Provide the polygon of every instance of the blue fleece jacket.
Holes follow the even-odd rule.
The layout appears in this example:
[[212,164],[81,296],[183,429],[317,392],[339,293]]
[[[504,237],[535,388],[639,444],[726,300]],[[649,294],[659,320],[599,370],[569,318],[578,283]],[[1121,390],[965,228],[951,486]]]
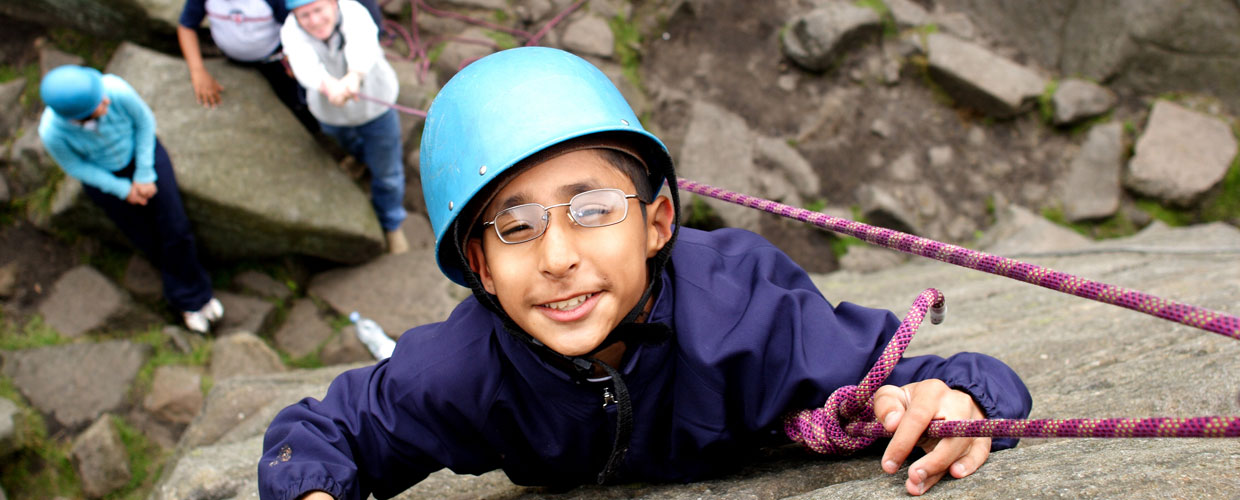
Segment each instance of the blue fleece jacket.
[[[472,297],[461,303],[446,321],[411,329],[400,338],[393,356],[372,366],[345,372],[332,383],[323,401],[307,398],[279,413],[267,431],[258,468],[261,499],[292,499],[310,490],[323,490],[342,500],[394,496],[441,467],[472,475],[502,468],[514,483],[525,485],[591,484],[610,456],[615,431],[616,405],[603,406],[609,384],[572,379],[505,330],[501,320]],[[899,325],[893,313],[842,303],[832,306],[814,286],[807,274],[781,251],[757,235],[740,230],[698,231],[683,228],[648,321],[667,324],[675,332],[670,340],[629,346],[619,369],[631,395],[635,421],[629,450],[620,468],[621,479],[686,482],[734,469],[756,447],[789,443],[782,430],[782,418],[788,411],[821,406],[834,389],[860,381]],[[1020,418],[1029,414],[1032,399],[1017,375],[1003,363],[980,354],[962,353],[951,357],[923,356],[902,359],[886,382],[894,385],[935,377],[970,393],[989,417]],[[1014,440],[995,440],[993,449],[1014,446]]]
[[49,107],[44,109],[38,130],[45,149],[67,174],[86,184],[123,199],[127,197],[131,187],[131,179],[117,177],[114,173],[123,169],[134,161],[135,167],[132,182],[153,183],[156,179],[154,156],[156,123],[152,111],[131,86],[121,78],[107,73],[102,78],[104,95],[111,101],[105,114],[100,118],[93,130],[77,122],[58,115]]

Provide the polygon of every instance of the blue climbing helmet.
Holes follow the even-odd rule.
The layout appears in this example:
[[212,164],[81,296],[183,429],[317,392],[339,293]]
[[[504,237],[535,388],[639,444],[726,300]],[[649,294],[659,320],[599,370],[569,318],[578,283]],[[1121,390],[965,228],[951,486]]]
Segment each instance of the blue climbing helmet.
[[[424,196],[435,237],[436,259],[441,270],[451,281],[469,287],[459,248],[470,229],[452,229],[475,196],[506,171],[532,155],[569,140],[597,136],[612,147],[633,155],[645,163],[652,192],[658,193],[667,178],[678,217],[679,201],[675,188],[672,161],[663,143],[644,128],[618,89],[598,68],[572,53],[545,47],[522,47],[497,52],[469,64],[442,87],[427,112],[420,148],[420,172]],[[658,260],[665,261],[672,245],[669,241]]]
[[56,68],[48,72],[41,81],[40,90],[41,98],[56,114],[68,119],[79,120],[84,119],[91,115],[103,99],[103,89],[102,74],[94,68],[72,65],[64,65]]
[[290,12],[294,9],[313,2],[316,0],[285,0],[286,9]]

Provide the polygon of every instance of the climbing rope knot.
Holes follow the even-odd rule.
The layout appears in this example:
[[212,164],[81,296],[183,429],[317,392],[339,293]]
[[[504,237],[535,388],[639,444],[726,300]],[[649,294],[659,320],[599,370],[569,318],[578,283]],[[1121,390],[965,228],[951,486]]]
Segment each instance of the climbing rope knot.
[[873,437],[848,434],[845,429],[852,423],[875,423],[876,419],[873,410],[872,396],[884,382],[902,356],[905,349],[930,309],[936,323],[942,320],[944,305],[944,295],[936,289],[930,288],[922,292],[915,301],[899,327],[867,374],[858,385],[841,386],[832,393],[823,407],[790,413],[785,419],[785,433],[795,442],[799,442],[814,451],[824,454],[847,454],[865,447],[873,442]]
[[804,410],[789,414],[785,420],[785,432],[793,441],[798,442],[816,452],[823,454],[847,454],[866,447],[873,442],[874,438],[849,436],[844,430],[848,424],[859,421],[874,421],[870,397],[862,393],[857,385],[847,385],[839,388],[832,393],[823,407]]

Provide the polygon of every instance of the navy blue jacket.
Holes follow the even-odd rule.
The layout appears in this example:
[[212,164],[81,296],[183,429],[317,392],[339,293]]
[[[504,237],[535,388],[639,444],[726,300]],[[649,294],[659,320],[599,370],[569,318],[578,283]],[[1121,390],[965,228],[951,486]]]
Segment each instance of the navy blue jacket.
[[[501,468],[516,485],[591,484],[607,461],[614,438],[616,405],[603,406],[603,391],[610,383],[576,382],[505,330],[501,320],[472,297],[461,303],[445,322],[416,327],[402,335],[391,359],[342,374],[332,383],[323,401],[308,398],[282,411],[269,426],[258,466],[261,498],[290,499],[317,488],[343,499],[394,496],[441,467],[474,475]],[[756,447],[788,443],[781,420],[788,411],[821,406],[834,389],[861,381],[899,325],[893,313],[842,303],[832,308],[800,267],[762,237],[740,230],[697,231],[683,228],[648,321],[665,323],[674,329],[673,340],[629,347],[619,369],[631,395],[635,421],[629,450],[620,469],[620,478],[650,481],[689,481],[733,469]],[[963,353],[947,358],[923,356],[902,359],[886,382],[899,385],[932,377],[970,393],[989,417],[1024,418],[1030,412],[1031,397],[1017,375],[1003,363],[980,354]],[[1013,440],[995,440],[994,450],[1015,445]]]

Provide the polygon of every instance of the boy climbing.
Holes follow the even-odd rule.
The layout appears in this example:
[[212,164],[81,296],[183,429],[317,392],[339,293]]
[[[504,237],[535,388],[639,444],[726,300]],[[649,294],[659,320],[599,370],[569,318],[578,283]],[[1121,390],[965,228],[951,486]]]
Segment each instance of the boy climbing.
[[[754,448],[789,443],[782,431],[785,413],[822,405],[833,391],[861,379],[899,326],[892,313],[825,300],[802,269],[760,236],[733,228],[709,232],[679,228],[679,202],[671,158],[660,140],[645,130],[613,84],[588,62],[560,50],[529,47],[502,51],[470,64],[443,87],[428,112],[421,145],[421,174],[440,267],[449,279],[474,291],[444,322],[417,327],[402,335],[391,359],[339,375],[322,401],[308,398],[282,411],[269,426],[259,464],[260,495],[265,499],[391,497],[441,468],[474,475],[501,468],[516,485],[556,485],[632,481],[691,481],[734,470]],[[981,354],[963,353],[951,357],[923,356],[902,359],[874,398],[875,415],[894,435],[884,452],[880,467],[894,474],[916,446],[928,451],[909,466],[906,490],[918,496],[947,474],[963,478],[981,466],[991,450],[1014,446],[1015,440],[968,438],[918,441],[931,419],[1018,418],[1028,415],[1032,401],[1020,378],[1003,363]],[[666,180],[669,197],[657,195]]]

